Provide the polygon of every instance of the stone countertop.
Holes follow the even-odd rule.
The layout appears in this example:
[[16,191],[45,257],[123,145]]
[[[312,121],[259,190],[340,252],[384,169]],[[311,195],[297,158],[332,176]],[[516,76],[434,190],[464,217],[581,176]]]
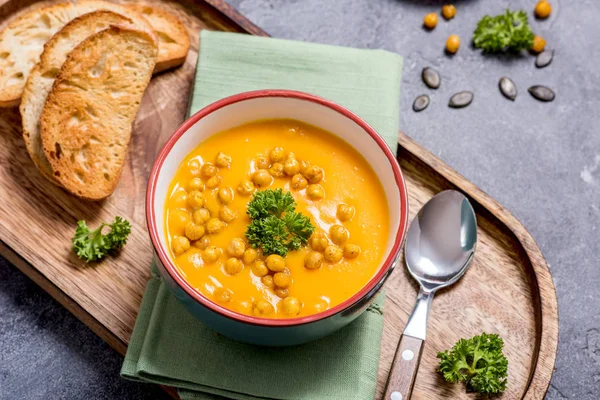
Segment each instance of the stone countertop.
[[[511,9],[523,8],[530,14],[537,0],[513,0],[502,2],[475,0],[456,1],[457,16],[448,23],[441,18],[435,31],[427,32],[420,27],[423,15],[439,10],[442,1],[390,0],[230,0],[232,4],[259,26],[275,37],[365,48],[380,48],[402,54],[405,60],[401,107],[401,127],[406,133],[499,201],[523,222],[541,247],[553,275],[558,295],[560,318],[560,340],[555,373],[546,399],[598,399],[600,391],[600,280],[597,262],[600,246],[598,227],[600,223],[600,136],[596,131],[597,114],[600,107],[600,91],[593,84],[600,81],[600,52],[594,52],[600,32],[600,2],[589,0],[551,0],[554,14],[546,21],[531,21],[535,31],[546,38],[549,47],[556,51],[553,63],[545,69],[535,69],[533,57],[483,56],[469,46],[472,31],[481,15],[502,13],[508,3]],[[85,327],[13,267],[1,260],[0,268],[0,399],[32,398],[158,398],[160,393],[146,386],[123,381],[118,378],[121,358]],[[546,84],[558,94],[554,102],[545,104],[534,100],[526,91],[533,84]],[[474,102],[467,108],[458,110],[447,108],[448,97],[462,89],[475,92]],[[442,85],[437,91],[423,86],[419,75],[423,66],[432,66],[442,74]],[[512,103],[501,96],[497,87],[499,77],[510,76],[519,87],[519,97]],[[444,54],[443,49],[446,37],[454,32],[462,38],[462,48],[453,58]],[[431,103],[421,114],[411,111],[413,99],[423,93],[430,95]]]

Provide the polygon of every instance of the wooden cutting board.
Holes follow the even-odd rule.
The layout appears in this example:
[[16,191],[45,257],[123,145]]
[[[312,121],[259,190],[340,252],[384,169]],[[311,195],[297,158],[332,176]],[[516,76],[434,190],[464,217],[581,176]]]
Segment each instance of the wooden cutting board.
[[[145,224],[144,199],[147,179],[154,160],[162,145],[184,119],[197,58],[199,29],[207,29],[240,32],[264,36],[268,35],[221,0],[154,1],[178,15],[189,29],[193,45],[183,67],[155,76],[144,96],[135,124],[126,165],[117,191],[103,202],[88,202],[73,197],[43,178],[28,157],[21,135],[20,117],[17,109],[0,109],[0,253],[46,290],[121,354],[125,353],[149,273],[152,251]],[[502,399],[542,399],[547,391],[555,361],[558,338],[558,316],[555,289],[545,261],[536,243],[521,223],[497,202],[406,136],[400,134],[398,156],[406,180],[409,196],[410,220],[430,197],[442,190],[457,189],[468,195],[477,213],[479,242],[474,262],[465,277],[449,290],[442,291],[434,298],[427,340],[412,399],[472,399],[461,385],[447,385],[436,372],[436,352],[451,347],[459,338],[470,337],[483,331],[500,334],[505,340],[505,353],[509,361],[509,385]],[[71,252],[70,243],[77,220],[84,219],[93,227],[103,220],[112,220],[116,214],[132,221],[133,231],[127,245],[117,258],[109,257],[95,265],[85,265]],[[381,397],[396,345],[416,298],[417,287],[404,268],[397,268],[386,285],[385,323],[379,372],[377,398]],[[29,0],[0,0],[0,27],[26,9],[46,4]]]

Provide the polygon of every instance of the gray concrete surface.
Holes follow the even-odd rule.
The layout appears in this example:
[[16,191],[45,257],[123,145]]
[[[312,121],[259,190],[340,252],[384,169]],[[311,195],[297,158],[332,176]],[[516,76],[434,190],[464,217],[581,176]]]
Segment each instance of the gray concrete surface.
[[[399,53],[405,57],[401,113],[402,128],[412,137],[498,200],[518,217],[532,233],[548,260],[558,292],[560,316],[560,341],[555,373],[547,396],[549,400],[570,399],[591,400],[600,398],[600,275],[598,271],[600,204],[600,138],[596,125],[600,108],[600,92],[596,85],[600,80],[600,54],[597,43],[600,32],[600,2],[589,0],[550,0],[555,10],[549,21],[532,21],[535,31],[543,35],[556,53],[553,65],[541,70],[535,69],[533,57],[483,56],[469,46],[469,38],[477,20],[486,13],[500,13],[507,6],[532,10],[536,0],[491,1],[487,0],[457,1],[458,16],[450,22],[441,21],[433,32],[425,32],[420,26],[424,14],[439,10],[440,1],[396,0],[232,0],[232,4],[257,24],[276,37],[366,48],[380,48]],[[6,262],[0,262],[0,398],[67,398],[71,399],[154,398],[160,394],[139,385],[120,381],[117,376],[121,359],[83,326]],[[420,81],[420,70],[429,64],[442,72],[443,82],[439,91],[428,90]],[[553,103],[545,104],[535,101],[526,91],[528,86],[540,83],[553,87],[558,96]],[[521,92],[514,103],[502,98],[497,89],[498,79],[505,74],[512,77]],[[460,110],[449,109],[446,104],[451,94],[461,90],[473,90],[476,98],[470,107]],[[442,52],[446,36],[452,33],[460,34],[463,43],[460,52],[452,58]],[[421,93],[429,94],[432,103],[426,111],[418,114],[411,111],[412,100]]]

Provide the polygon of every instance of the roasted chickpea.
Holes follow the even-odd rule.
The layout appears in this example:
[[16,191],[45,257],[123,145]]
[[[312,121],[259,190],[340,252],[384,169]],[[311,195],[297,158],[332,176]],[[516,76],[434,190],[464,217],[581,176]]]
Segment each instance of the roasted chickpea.
[[283,164],[279,163],[273,163],[269,169],[268,170],[271,176],[276,177],[274,178],[279,178],[284,176],[284,168]]
[[185,234],[188,239],[193,241],[198,240],[204,235],[205,231],[205,229],[203,225],[199,225],[193,222],[190,222],[186,225],[185,230]]
[[269,156],[270,159],[272,163],[278,163],[284,160],[285,153],[283,149],[284,148],[276,147],[270,151]]
[[323,179],[324,173],[323,169],[317,166],[309,166],[303,173],[303,174],[308,181],[310,183],[314,184],[318,183]]
[[268,302],[265,300],[258,300],[254,305],[252,309],[252,314],[257,317],[264,317],[268,316],[272,314],[274,310],[273,306]]
[[209,162],[202,164],[201,171],[201,173],[204,178],[209,178],[217,175],[218,172],[218,168],[216,166]]
[[201,179],[196,177],[190,180],[187,185],[187,190],[191,192],[196,191],[202,191],[205,189],[205,185]]
[[436,26],[438,21],[438,17],[436,13],[428,13],[424,18],[424,26],[428,29],[434,29]]
[[239,259],[232,257],[225,262],[224,269],[227,274],[231,275],[235,275],[241,272],[243,268],[243,264]]
[[442,14],[445,19],[448,20],[452,19],[456,14],[456,8],[455,6],[450,4],[451,5],[444,5],[442,8]]
[[230,290],[225,288],[220,287],[222,288],[216,288],[213,293],[213,295],[217,302],[223,303],[227,303],[231,301],[233,294],[234,293]]
[[219,152],[216,157],[215,162],[216,166],[220,168],[230,168],[232,157],[222,152]]
[[343,251],[339,247],[334,245],[331,245],[326,248],[324,252],[324,256],[325,260],[331,263],[336,263],[338,262],[342,259],[343,255]]
[[539,36],[535,35],[537,36],[534,36],[533,43],[531,49],[534,53],[539,53],[543,51],[545,47],[546,43],[545,39],[543,37]]
[[199,161],[195,159],[191,159],[187,164],[188,169],[189,173],[193,176],[197,176],[201,174],[201,166]]
[[229,187],[223,187],[219,189],[218,193],[218,197],[221,203],[225,205],[229,204],[232,200],[233,202],[234,194],[233,189]]
[[252,248],[249,248],[244,251],[242,258],[242,261],[247,265],[251,264],[257,259],[258,255],[258,251]]
[[256,169],[268,169],[270,165],[268,158],[264,157],[258,157],[255,162],[255,165]]
[[264,261],[258,260],[259,261],[255,261],[252,265],[251,270],[253,274],[259,277],[263,277],[267,275],[269,271]]
[[338,205],[336,214],[338,219],[341,221],[349,221],[354,216],[355,212],[355,207],[342,203]]
[[311,165],[310,161],[306,160],[300,160],[300,173],[303,174],[307,168],[311,166]]
[[287,275],[285,272],[278,272],[273,275],[273,279],[274,283],[277,287],[284,288],[288,288],[291,283],[291,278],[288,273]]
[[283,303],[281,308],[284,314],[292,316],[297,315],[300,311],[301,307],[301,303],[300,302],[297,298],[290,296],[289,296],[280,301]]
[[220,209],[219,214],[220,219],[225,222],[228,223],[232,222],[236,217],[236,213],[228,207],[226,206],[225,206]]
[[270,254],[266,259],[266,264],[268,269],[274,272],[280,272],[285,270],[285,260],[281,256],[274,254]]
[[459,49],[460,45],[460,39],[458,35],[453,34],[449,36],[446,42],[446,51],[451,54],[455,54]]
[[300,170],[300,163],[294,158],[289,158],[285,161],[284,166],[284,173],[288,176],[292,176],[298,174]]
[[182,236],[178,236],[174,237],[171,244],[173,252],[176,256],[178,256],[186,252],[190,247],[190,243],[188,239],[186,237]]
[[204,208],[197,208],[199,209],[195,209],[192,213],[192,218],[195,224],[202,225],[209,221],[211,217],[210,212],[208,209]]
[[309,199],[314,200],[319,200],[321,199],[326,195],[322,186],[318,184],[311,184],[307,186],[307,191],[306,193]]
[[213,245],[207,247],[204,251],[202,255],[202,259],[207,263],[212,263],[218,260],[218,259],[222,253],[222,249]]
[[329,242],[327,236],[322,232],[315,232],[310,238],[309,243],[310,241],[310,245],[313,250],[323,252],[329,244]]
[[298,173],[299,174],[294,175],[291,180],[291,185],[292,189],[298,190],[302,190],[306,188],[308,184],[307,180],[304,177],[304,176]]
[[277,287],[274,290],[275,293],[278,297],[283,298],[289,296],[289,290],[285,288]]
[[244,242],[241,238],[233,238],[229,243],[226,249],[228,255],[232,257],[236,257],[238,258],[242,256],[244,254],[246,246]]
[[261,278],[261,282],[267,287],[272,289],[274,288],[274,284],[273,277],[272,275],[266,275]]
[[190,192],[187,199],[188,205],[192,208],[200,208],[204,206],[205,202],[205,198],[202,192],[198,191],[193,191],[191,192]]
[[255,190],[253,182],[247,179],[245,179],[238,185],[237,190],[239,194],[243,196],[247,196],[251,195],[254,191]]
[[257,187],[261,188],[270,186],[273,180],[273,178],[267,170],[261,169],[253,173],[252,177],[252,181]]
[[194,243],[194,244],[196,247],[201,249],[204,250],[210,245],[210,239],[205,235],[199,240],[195,242]]
[[206,188],[213,189],[217,187],[221,182],[222,181],[222,177],[217,175],[218,176],[214,176],[208,179],[205,184]]
[[332,242],[339,245],[343,244],[349,237],[349,233],[347,229],[344,227],[340,225],[332,225],[329,230],[329,232]]
[[210,234],[216,234],[220,232],[224,229],[225,225],[225,223],[217,218],[211,218],[206,224],[206,231]]
[[545,0],[541,0],[536,4],[535,11],[535,15],[539,18],[544,19],[550,16],[551,12],[552,12],[552,8],[549,2]]
[[343,249],[343,254],[345,258],[349,258],[349,259],[358,257],[360,254],[361,250],[359,246],[355,244],[346,244]]
[[314,251],[310,251],[305,257],[304,264],[306,268],[311,269],[317,269],[321,267],[323,261],[323,257],[321,253]]

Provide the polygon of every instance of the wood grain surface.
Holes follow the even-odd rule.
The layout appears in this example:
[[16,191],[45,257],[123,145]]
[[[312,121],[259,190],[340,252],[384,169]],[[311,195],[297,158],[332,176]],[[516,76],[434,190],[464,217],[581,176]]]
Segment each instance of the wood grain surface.
[[[17,109],[0,109],[0,253],[46,290],[114,348],[123,354],[130,337],[149,272],[152,250],[145,223],[144,200],[147,179],[154,160],[161,146],[182,122],[185,115],[198,51],[198,33],[200,29],[225,30],[267,36],[264,32],[251,23],[221,0],[160,1],[161,5],[179,16],[189,29],[193,45],[183,67],[155,76],[144,96],[135,124],[125,168],[116,192],[103,202],[88,202],[73,197],[43,178],[29,158],[21,136],[20,116]],[[469,197],[477,214],[479,243],[473,263],[465,277],[449,289],[440,291],[434,299],[430,317],[428,335],[413,392],[412,399],[471,399],[462,386],[444,384],[435,370],[437,364],[436,353],[452,346],[459,339],[485,332],[498,333],[505,339],[505,353],[509,361],[509,385],[502,399],[542,399],[548,387],[555,361],[558,338],[558,317],[556,296],[552,278],[540,250],[526,229],[506,210],[486,194],[406,136],[400,134],[398,156],[407,184],[411,220],[422,205],[437,192],[450,188],[460,190]],[[404,268],[397,268],[386,284],[385,322],[379,371],[377,398],[381,398],[399,338],[416,298],[417,287]],[[109,257],[97,264],[85,265],[71,252],[70,243],[77,220],[84,219],[92,226],[120,215],[132,221],[133,231],[127,245],[117,257]],[[31,0],[0,0],[0,27],[28,7],[40,4]]]

